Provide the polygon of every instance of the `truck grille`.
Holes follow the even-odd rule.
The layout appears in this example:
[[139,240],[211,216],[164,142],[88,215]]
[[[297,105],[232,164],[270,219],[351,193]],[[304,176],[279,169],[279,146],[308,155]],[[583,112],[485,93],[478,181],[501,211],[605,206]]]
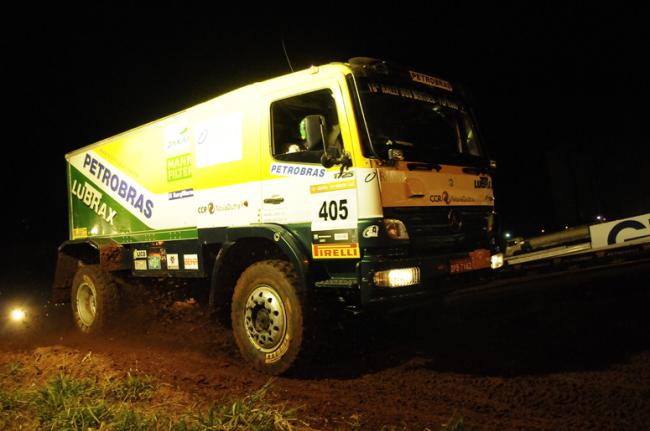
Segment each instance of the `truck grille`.
[[[383,217],[399,219],[405,223],[409,235],[412,248],[414,252],[423,253],[462,252],[488,246],[489,242],[487,231],[487,217],[492,211],[492,207],[385,207]],[[452,209],[456,212],[457,219],[462,223],[450,223],[449,214]]]

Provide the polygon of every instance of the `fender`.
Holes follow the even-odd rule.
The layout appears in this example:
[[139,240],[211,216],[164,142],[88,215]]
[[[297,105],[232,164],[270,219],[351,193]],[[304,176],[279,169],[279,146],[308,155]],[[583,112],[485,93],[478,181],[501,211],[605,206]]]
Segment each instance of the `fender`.
[[85,238],[87,239],[71,240],[65,241],[58,247],[57,260],[53,284],[53,302],[67,302],[69,299],[69,289],[80,262],[87,264],[98,264],[106,271],[111,271],[126,270],[130,268],[129,254],[122,245],[108,238]]
[[[296,236],[282,226],[271,224],[260,224],[253,226],[231,227],[220,231],[220,241],[222,245],[216,257],[211,277],[209,302],[211,307],[216,305],[217,293],[223,289],[219,282],[219,275],[228,254],[231,249],[238,241],[246,239],[264,239],[275,244],[278,248],[294,266],[303,289],[309,285],[307,281],[309,276],[309,255],[302,244]],[[200,232],[199,235],[204,243],[217,242],[217,237],[209,232]]]

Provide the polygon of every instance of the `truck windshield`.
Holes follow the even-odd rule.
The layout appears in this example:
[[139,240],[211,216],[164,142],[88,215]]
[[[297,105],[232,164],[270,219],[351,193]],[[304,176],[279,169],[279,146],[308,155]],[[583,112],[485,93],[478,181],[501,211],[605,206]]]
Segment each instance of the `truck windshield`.
[[366,155],[387,159],[389,149],[395,148],[402,149],[405,160],[435,163],[466,163],[486,157],[481,147],[471,115],[461,100],[450,91],[431,87],[404,79],[388,79],[390,76],[355,76],[356,83],[362,111],[367,127],[370,142],[366,144]]

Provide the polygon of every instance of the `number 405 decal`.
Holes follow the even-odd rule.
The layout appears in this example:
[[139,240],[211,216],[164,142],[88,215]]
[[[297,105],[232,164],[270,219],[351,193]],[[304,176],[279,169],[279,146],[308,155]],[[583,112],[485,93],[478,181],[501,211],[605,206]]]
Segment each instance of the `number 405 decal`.
[[325,221],[332,220],[332,221],[339,220],[346,220],[348,217],[348,200],[346,199],[323,201],[318,213],[319,217]]

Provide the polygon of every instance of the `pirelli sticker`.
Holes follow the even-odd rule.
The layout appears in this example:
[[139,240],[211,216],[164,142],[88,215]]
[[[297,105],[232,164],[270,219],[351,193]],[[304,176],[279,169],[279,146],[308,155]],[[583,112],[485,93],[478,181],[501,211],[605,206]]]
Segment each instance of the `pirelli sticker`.
[[360,258],[357,230],[358,219],[357,212],[357,192],[356,181],[353,179],[313,185],[310,186],[311,200],[312,255],[314,259],[335,259]]
[[331,259],[354,258],[360,258],[359,246],[358,242],[353,244],[312,244],[312,254],[314,259]]

